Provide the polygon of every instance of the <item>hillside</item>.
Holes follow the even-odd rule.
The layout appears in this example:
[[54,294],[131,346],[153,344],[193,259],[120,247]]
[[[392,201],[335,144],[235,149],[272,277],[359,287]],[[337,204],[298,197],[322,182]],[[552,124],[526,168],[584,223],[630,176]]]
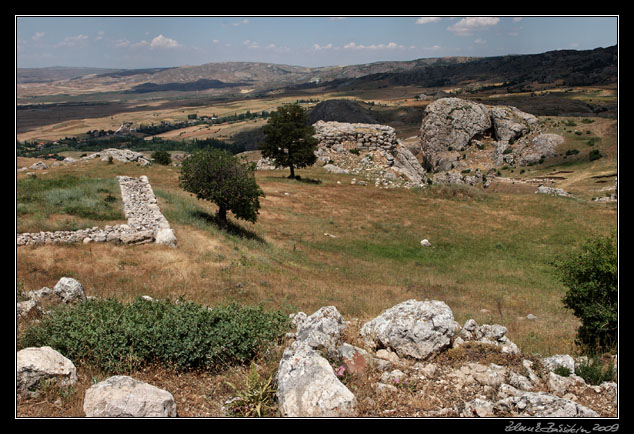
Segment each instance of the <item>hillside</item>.
[[90,92],[130,90],[137,86],[155,86],[155,91],[162,91],[178,83],[194,83],[203,80],[215,80],[227,84],[239,84],[244,91],[266,91],[283,88],[308,88],[326,85],[335,88],[373,85],[394,86],[416,85],[423,87],[438,87],[480,83],[504,83],[504,88],[509,91],[519,90],[536,84],[574,86],[607,84],[616,82],[617,68],[617,45],[613,47],[582,51],[569,50],[555,51],[532,55],[515,55],[481,58],[457,57],[418,59],[410,61],[378,62],[367,64],[313,68],[297,66],[247,62],[227,62],[169,68],[109,71],[95,74],[96,71],[86,70],[86,75],[80,77],[81,70],[73,69],[54,75],[51,69],[17,71],[18,97],[33,96],[44,90],[35,83],[46,83],[51,95],[56,87],[72,95]]

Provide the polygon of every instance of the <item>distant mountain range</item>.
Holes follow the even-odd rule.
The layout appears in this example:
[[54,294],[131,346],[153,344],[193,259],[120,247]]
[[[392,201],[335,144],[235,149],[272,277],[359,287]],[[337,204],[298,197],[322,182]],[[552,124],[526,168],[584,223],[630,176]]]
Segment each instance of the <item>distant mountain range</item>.
[[253,92],[293,87],[306,88],[326,86],[336,88],[344,88],[348,86],[379,85],[389,86],[402,85],[415,85],[423,87],[438,87],[462,85],[473,83],[505,83],[509,86],[523,86],[533,83],[551,83],[570,86],[607,84],[616,82],[618,78],[618,46],[583,51],[571,50],[561,50],[532,55],[513,55],[480,58],[472,57],[427,58],[408,61],[389,61],[355,65],[322,67],[316,68],[255,62],[225,62],[183,67],[138,69],[62,68],[17,68],[15,82],[19,85],[30,83],[47,83],[51,85],[77,86],[83,89],[97,88],[107,90],[108,86],[129,92],[149,92],[170,90],[195,91],[210,89],[230,89],[238,87]]

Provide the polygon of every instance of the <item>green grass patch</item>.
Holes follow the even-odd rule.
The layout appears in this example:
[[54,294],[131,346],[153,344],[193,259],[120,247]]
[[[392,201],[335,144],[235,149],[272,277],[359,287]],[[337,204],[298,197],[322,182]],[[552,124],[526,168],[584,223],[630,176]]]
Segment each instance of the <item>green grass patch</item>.
[[[83,177],[69,175],[57,178],[30,177],[18,180],[16,188],[16,210],[18,218],[18,232],[23,232],[41,230],[74,230],[103,224],[104,222],[124,220],[125,216],[123,212],[119,185],[116,178],[108,179]],[[60,221],[51,218],[60,215],[70,217]]]

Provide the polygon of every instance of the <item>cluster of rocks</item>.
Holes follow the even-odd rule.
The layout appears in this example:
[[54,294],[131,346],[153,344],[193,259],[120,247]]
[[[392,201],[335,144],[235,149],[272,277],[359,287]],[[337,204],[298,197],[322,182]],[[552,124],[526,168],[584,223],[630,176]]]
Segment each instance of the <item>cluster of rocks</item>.
[[[109,161],[110,159],[126,163],[136,163],[142,166],[152,165],[151,160],[146,157],[141,153],[135,152],[130,150],[124,149],[109,148],[77,159],[71,157],[67,157],[60,161],[54,161],[51,166],[56,167],[99,158],[103,161]],[[43,161],[37,161],[37,162],[27,167],[27,166],[17,169],[17,172],[23,172],[29,170],[47,170],[50,166]],[[27,175],[32,174],[32,172],[27,172]]]
[[[433,300],[408,300],[387,310],[361,327],[359,333],[363,348],[345,342],[346,332],[351,323],[346,321],[334,306],[323,307],[308,317],[303,311],[290,316],[297,330],[286,337],[292,342],[283,352],[276,376],[278,409],[281,417],[353,417],[359,415],[359,406],[369,398],[355,395],[342,381],[343,373],[377,379],[372,386],[378,394],[398,394],[400,385],[419,384],[421,398],[433,396],[444,403],[440,407],[419,412],[419,417],[598,417],[613,413],[617,403],[617,383],[607,383],[592,387],[575,374],[576,361],[570,355],[558,355],[541,359],[525,358],[519,349],[506,335],[506,328],[497,324],[478,325],[472,318],[461,327],[455,320],[452,311],[444,302]],[[85,393],[83,408],[87,417],[173,417],[177,415],[176,404],[171,393],[130,377],[116,375],[91,386]],[[57,351],[47,346],[25,348],[17,352],[17,394],[25,396],[37,394],[42,384],[56,383],[63,387],[77,383],[77,371],[73,363]],[[76,303],[87,299],[80,283],[64,276],[53,289],[46,288],[28,293],[29,301],[49,300],[55,303]],[[449,350],[479,344],[486,351],[493,351],[510,364],[480,363],[467,360],[457,365],[445,364],[439,358]],[[18,318],[23,322],[26,302],[18,303]],[[558,375],[562,367],[569,371],[569,376]],[[385,410],[383,415],[389,415],[390,408]]]
[[177,247],[177,241],[173,231],[158,207],[157,201],[147,177],[143,176],[137,178],[118,176],[124,210],[127,220],[127,224],[113,225],[107,225],[103,228],[95,227],[73,231],[44,231],[36,233],[21,233],[17,235],[17,246],[62,243],[114,242],[128,244],[140,244],[153,242],[173,247]]
[[[85,393],[83,408],[87,417],[173,417],[177,415],[175,402],[171,393],[127,376],[113,376],[90,387]],[[17,352],[16,363],[16,393],[21,396],[36,396],[44,384],[55,384],[62,388],[72,386],[78,382],[77,370],[73,362],[56,350],[48,346],[25,348]],[[52,308],[61,304],[73,304],[80,303],[88,299],[81,283],[72,278],[62,277],[52,289],[47,287],[23,294],[28,299],[17,303],[16,310],[18,330],[25,324],[37,322]]]
[[593,201],[598,202],[616,202],[618,199],[618,178],[615,177],[614,184],[614,193],[611,194],[607,196],[597,197],[598,198],[593,198]]
[[535,116],[511,106],[490,106],[457,98],[442,98],[431,103],[425,108],[420,131],[420,152],[423,157],[423,164],[429,171],[442,172],[467,168],[467,162],[462,158],[468,149],[475,154],[481,154],[482,159],[490,162],[486,170],[505,164],[524,166],[533,164],[542,159],[558,155],[557,146],[564,140],[561,136],[553,134],[541,134],[539,122]]
[[81,302],[87,299],[82,285],[75,279],[66,277],[62,277],[53,288],[44,287],[38,290],[28,292],[22,295],[23,301],[19,301],[16,305],[16,319],[19,329],[26,323],[40,320],[45,313],[52,307],[61,304],[71,304]]
[[314,125],[316,133],[314,137],[318,140],[318,147],[315,153],[317,157],[317,165],[323,166],[328,172],[351,174],[363,176],[367,181],[372,182],[378,187],[406,187],[421,186],[427,183],[426,173],[414,155],[397,138],[394,128],[385,125],[318,121]]
[[103,161],[109,161],[110,159],[126,163],[136,163],[142,166],[152,165],[151,160],[144,156],[142,153],[136,152],[126,149],[109,148],[81,158],[81,160],[89,160],[99,158]]
[[[148,417],[161,418],[177,416],[177,409],[173,395],[169,392],[128,376],[115,375],[93,385],[85,391],[83,406],[86,417],[132,417],[137,418]],[[25,396],[37,394],[40,386],[44,383],[54,383],[60,387],[66,387],[73,386],[78,380],[76,367],[70,360],[49,346],[42,347],[30,347],[18,351],[16,361],[17,393]]]
[[564,197],[573,197],[573,195],[567,192],[560,188],[551,187],[543,185],[540,185],[535,193],[536,194],[545,194]]
[[[451,310],[444,302],[408,300],[387,310],[361,327],[360,334],[364,349],[342,341],[347,324],[334,306],[323,307],[309,317],[301,312],[292,317],[297,329],[292,343],[284,352],[277,375],[277,397],[281,415],[289,417],[336,417],[357,415],[361,397],[357,397],[339,379],[342,372],[367,375],[370,368],[382,372],[379,379],[373,386],[378,393],[398,393],[399,385],[417,383],[424,385],[426,397],[430,390],[441,391],[443,397],[452,396],[448,406],[418,413],[424,417],[598,417],[599,413],[585,404],[596,401],[598,407],[616,409],[617,383],[604,383],[599,386],[591,386],[574,374],[575,361],[569,355],[560,355],[533,361],[526,357],[519,366],[465,362],[460,367],[445,366],[435,360],[446,351],[466,345],[480,345],[516,361],[523,358],[520,349],[506,337],[507,328],[497,324],[479,326],[470,318],[462,328],[455,321]],[[573,374],[566,377],[553,372],[563,365]],[[331,360],[341,361],[332,365]]]

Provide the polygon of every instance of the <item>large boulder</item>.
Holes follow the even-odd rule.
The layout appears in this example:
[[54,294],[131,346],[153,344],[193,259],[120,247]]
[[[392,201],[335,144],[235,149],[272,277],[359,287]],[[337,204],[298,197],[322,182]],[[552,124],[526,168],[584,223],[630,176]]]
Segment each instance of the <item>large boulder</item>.
[[44,380],[54,382],[60,386],[69,386],[75,384],[77,380],[77,376],[76,369],[73,363],[59,352],[48,346],[38,348],[34,347],[26,348],[18,351],[16,364],[17,382],[17,393],[24,394],[37,391],[37,390]]
[[[443,172],[459,166],[459,159],[466,148],[484,138],[489,137],[496,140],[495,165],[503,164],[509,156],[504,153],[512,141],[528,135],[537,129],[539,119],[512,106],[489,106],[458,98],[443,98],[430,103],[424,111],[420,132],[420,144],[425,168],[431,171]],[[532,162],[537,152],[537,161],[544,155],[552,155],[550,138],[543,138],[530,145],[522,161]]]
[[457,98],[442,98],[429,104],[424,111],[420,132],[424,164],[429,170],[448,170],[443,163],[455,160],[454,154],[465,149],[472,139],[489,131],[492,127],[491,117],[487,106]]
[[92,386],[86,391],[83,408],[87,417],[175,417],[177,413],[175,401],[171,393],[127,376],[114,376]]
[[364,324],[360,332],[366,344],[372,349],[388,348],[395,352],[399,357],[411,357],[415,359],[424,360],[451,346],[456,324],[451,309],[442,301],[419,301],[412,299],[399,304],[387,310],[376,318]]
[[516,108],[511,106],[492,106],[489,110],[491,116],[495,138],[499,141],[507,142],[518,138],[528,133],[534,127],[538,124],[538,120],[534,115],[523,112]]
[[300,341],[296,341],[284,351],[277,374],[277,392],[278,406],[282,417],[337,417],[356,416],[357,399],[348,388],[337,378],[332,367],[326,359],[308,345]]

